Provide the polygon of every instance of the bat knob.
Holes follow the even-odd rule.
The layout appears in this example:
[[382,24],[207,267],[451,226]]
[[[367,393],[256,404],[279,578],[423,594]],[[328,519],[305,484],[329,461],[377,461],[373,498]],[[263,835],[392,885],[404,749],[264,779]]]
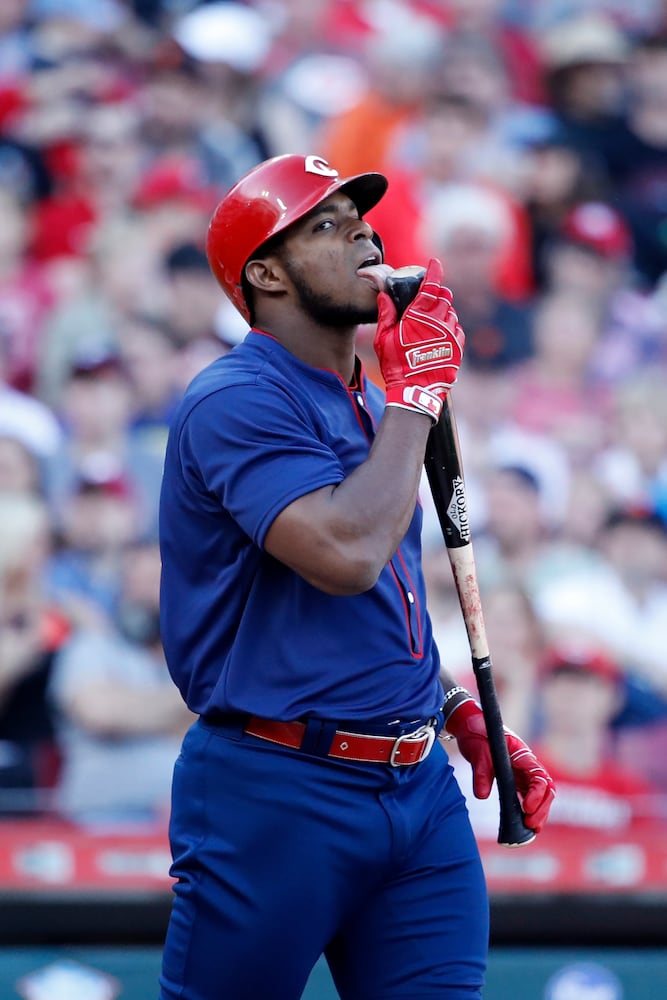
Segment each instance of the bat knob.
[[416,295],[426,274],[425,268],[418,266],[405,266],[395,270],[386,278],[385,289],[395,305],[399,318]]

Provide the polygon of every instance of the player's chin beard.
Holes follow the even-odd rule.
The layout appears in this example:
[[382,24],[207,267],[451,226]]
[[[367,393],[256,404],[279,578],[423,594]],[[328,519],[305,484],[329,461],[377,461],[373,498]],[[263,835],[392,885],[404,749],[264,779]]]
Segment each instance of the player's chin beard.
[[365,308],[346,303],[342,304],[335,300],[329,295],[318,292],[312,288],[302,274],[297,272],[296,269],[287,265],[291,280],[296,290],[302,309],[320,326],[338,329],[346,329],[362,324],[374,323],[378,317],[377,303]]

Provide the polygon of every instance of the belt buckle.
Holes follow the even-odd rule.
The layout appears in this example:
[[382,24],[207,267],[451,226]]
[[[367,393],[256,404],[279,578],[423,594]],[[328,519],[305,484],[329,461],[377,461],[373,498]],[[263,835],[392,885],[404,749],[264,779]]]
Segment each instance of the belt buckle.
[[397,738],[392,749],[389,760],[389,764],[393,767],[397,767],[402,766],[401,761],[396,759],[397,755],[400,751],[400,748],[403,743],[412,743],[417,742],[426,737],[426,742],[422,751],[420,758],[416,761],[409,763],[419,763],[427,757],[435,741],[435,729],[433,725],[429,724],[424,724],[418,729],[410,733],[404,734]]

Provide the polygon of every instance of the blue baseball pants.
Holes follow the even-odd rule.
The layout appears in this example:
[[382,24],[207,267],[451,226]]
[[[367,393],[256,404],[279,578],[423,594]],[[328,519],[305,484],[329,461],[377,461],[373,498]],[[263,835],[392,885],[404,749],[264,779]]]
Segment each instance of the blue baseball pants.
[[213,727],[200,720],[188,731],[174,773],[170,838],[173,858],[174,900],[163,956],[160,1000],[299,1000],[315,962],[324,952],[341,1000],[480,1000],[485,970],[488,944],[488,900],[482,867],[465,805],[443,746],[437,741],[426,761],[407,767],[353,763],[308,755],[242,733],[241,727]]

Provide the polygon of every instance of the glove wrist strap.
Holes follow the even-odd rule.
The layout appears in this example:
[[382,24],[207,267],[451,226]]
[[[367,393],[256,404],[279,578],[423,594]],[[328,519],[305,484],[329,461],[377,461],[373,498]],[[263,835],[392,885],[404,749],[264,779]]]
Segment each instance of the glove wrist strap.
[[438,395],[425,388],[417,386],[398,385],[400,386],[389,387],[386,392],[386,404],[422,412],[430,416],[434,423],[438,422],[443,406],[443,399]]

